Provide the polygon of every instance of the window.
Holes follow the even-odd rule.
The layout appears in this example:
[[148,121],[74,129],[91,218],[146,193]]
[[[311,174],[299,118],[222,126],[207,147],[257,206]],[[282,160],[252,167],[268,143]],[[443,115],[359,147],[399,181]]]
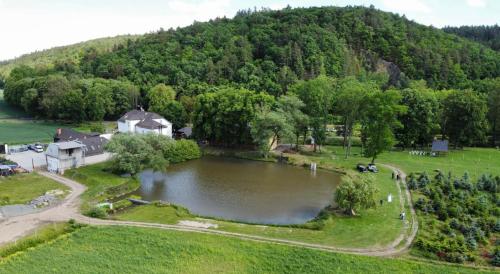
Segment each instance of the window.
[[68,155],[71,156],[72,156],[73,152],[73,149],[68,149]]

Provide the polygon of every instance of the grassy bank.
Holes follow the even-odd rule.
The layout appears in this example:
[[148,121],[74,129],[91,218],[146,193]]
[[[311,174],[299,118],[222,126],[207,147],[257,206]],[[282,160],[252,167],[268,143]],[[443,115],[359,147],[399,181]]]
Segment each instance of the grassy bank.
[[82,194],[82,211],[85,212],[95,206],[97,203],[131,192],[139,187],[139,183],[137,179],[133,177],[122,177],[114,174],[108,171],[110,162],[102,163],[86,166],[76,169],[67,170],[64,175],[66,177],[77,181],[83,184],[88,188],[86,192]]
[[41,195],[50,190],[60,189],[61,190],[68,190],[68,187],[65,186],[43,176],[33,173],[28,174],[20,174],[8,177],[0,177],[0,205],[17,204],[24,204]]
[[119,273],[145,272],[152,273],[297,273],[442,273],[477,273],[477,270],[452,266],[419,263],[403,260],[377,258],[331,253],[287,246],[247,241],[221,236],[143,228],[117,227],[86,227],[53,242],[25,252],[0,263],[1,273],[31,273],[35,272],[48,273],[98,273],[106,269]]

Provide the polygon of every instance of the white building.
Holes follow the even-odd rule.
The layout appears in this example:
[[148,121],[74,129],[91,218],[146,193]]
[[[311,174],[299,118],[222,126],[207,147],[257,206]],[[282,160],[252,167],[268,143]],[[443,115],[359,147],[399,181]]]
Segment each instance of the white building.
[[124,115],[118,120],[118,131],[122,133],[136,133],[140,134],[151,133],[155,133],[165,135],[172,138],[172,123],[171,123],[161,116],[155,113],[143,111],[144,110],[133,110],[128,112]]
[[66,142],[50,143],[46,151],[47,163],[47,167],[48,171],[56,173],[63,174],[66,169],[76,168],[84,165],[84,153],[85,145],[80,142],[74,141],[68,141]]

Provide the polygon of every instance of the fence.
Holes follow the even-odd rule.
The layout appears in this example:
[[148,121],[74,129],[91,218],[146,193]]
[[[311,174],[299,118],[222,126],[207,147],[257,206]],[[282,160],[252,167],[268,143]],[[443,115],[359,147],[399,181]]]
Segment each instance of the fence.
[[29,149],[27,145],[19,145],[15,146],[9,146],[8,149],[8,154],[18,153],[28,151]]

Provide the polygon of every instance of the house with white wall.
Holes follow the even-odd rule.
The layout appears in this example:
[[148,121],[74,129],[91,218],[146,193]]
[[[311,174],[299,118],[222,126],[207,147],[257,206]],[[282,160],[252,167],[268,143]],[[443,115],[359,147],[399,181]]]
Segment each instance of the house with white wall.
[[164,135],[172,138],[172,123],[168,121],[164,118],[156,113],[139,110],[133,110],[128,112],[124,115],[118,120],[118,131],[121,133],[134,133],[141,134],[154,133]]
[[67,141],[54,143],[49,144],[46,153],[47,167],[48,171],[56,173],[63,174],[66,169],[77,168],[85,164],[85,152],[85,145],[80,142],[76,141]]

